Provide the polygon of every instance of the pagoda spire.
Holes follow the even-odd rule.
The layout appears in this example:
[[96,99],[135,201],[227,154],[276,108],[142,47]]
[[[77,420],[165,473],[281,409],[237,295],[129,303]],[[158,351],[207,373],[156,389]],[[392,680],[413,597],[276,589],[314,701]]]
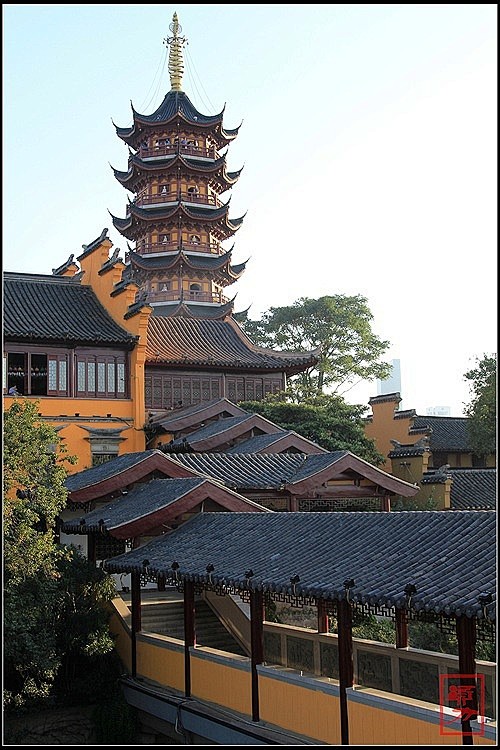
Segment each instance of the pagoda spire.
[[174,12],[172,21],[169,28],[173,35],[164,40],[170,47],[169,51],[168,72],[169,70],[172,91],[182,91],[182,78],[184,71],[184,65],[182,48],[188,39],[179,35],[182,33],[182,28],[178,21],[177,13]]

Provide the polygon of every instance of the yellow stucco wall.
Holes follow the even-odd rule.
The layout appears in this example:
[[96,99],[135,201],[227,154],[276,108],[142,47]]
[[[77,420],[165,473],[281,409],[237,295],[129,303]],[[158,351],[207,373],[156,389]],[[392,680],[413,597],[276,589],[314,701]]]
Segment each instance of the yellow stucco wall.
[[[378,451],[386,458],[388,454],[394,447],[389,440],[393,439],[404,444],[415,442],[418,437],[417,435],[414,442],[409,437],[408,432],[410,425],[410,417],[394,420],[394,412],[398,407],[399,401],[393,400],[376,403],[371,404],[373,417],[370,421],[366,421],[364,426],[365,434],[368,438],[373,440]],[[390,459],[386,459],[385,464],[379,467],[387,471],[391,471]]]
[[318,690],[309,689],[260,675],[259,680],[260,719],[293,732],[301,734],[331,745],[340,744],[340,710],[338,697]]
[[[369,706],[349,700],[348,704],[349,726],[349,741],[351,745],[379,745],[383,746],[392,745],[396,746],[401,745],[462,745],[462,738],[460,734],[454,735],[441,735],[439,723],[421,720],[392,711]],[[478,735],[474,735],[474,744],[495,744],[494,742]],[[435,715],[439,719],[439,709],[435,709]]]
[[[39,402],[39,414],[54,427],[60,428],[59,433],[70,455],[78,456],[78,464],[67,467],[70,474],[92,466],[92,454],[89,433],[84,427],[104,429],[122,429],[118,446],[118,455],[146,450],[145,434],[143,429],[146,421],[144,379],[146,351],[147,327],[152,308],[147,305],[129,319],[125,316],[135,299],[137,284],[130,284],[118,294],[112,295],[115,287],[121,280],[125,264],[119,261],[101,273],[103,266],[109,261],[112,242],[105,238],[90,252],[81,259],[82,284],[90,286],[109,315],[124,329],[137,338],[137,343],[129,356],[129,396],[123,399],[111,398],[73,398],[38,396],[26,396],[30,400]],[[4,395],[4,409],[9,409],[15,399]],[[64,275],[69,276],[79,271],[77,264],[73,264]]]
[[198,657],[192,651],[191,656],[191,692],[193,697],[208,701],[249,716],[252,716],[251,685],[251,675],[250,670],[234,668],[230,666]]
[[[118,444],[118,455],[145,450],[145,432],[141,429],[134,429],[136,422],[133,416],[133,399],[103,399],[59,398],[39,396],[23,396],[22,399],[39,402],[39,412],[45,422],[58,429],[58,433],[69,454],[77,456],[77,463],[73,465],[67,464],[68,473],[74,473],[90,467],[92,463],[91,445],[88,439],[90,434],[85,428],[121,429],[120,437],[124,439]],[[14,398],[6,396],[4,400],[4,409],[8,410],[13,402]]]
[[137,642],[137,674],[140,676],[184,693],[184,652],[167,647],[169,639],[156,636],[159,641],[163,640],[164,645],[158,646],[146,640],[139,636]]

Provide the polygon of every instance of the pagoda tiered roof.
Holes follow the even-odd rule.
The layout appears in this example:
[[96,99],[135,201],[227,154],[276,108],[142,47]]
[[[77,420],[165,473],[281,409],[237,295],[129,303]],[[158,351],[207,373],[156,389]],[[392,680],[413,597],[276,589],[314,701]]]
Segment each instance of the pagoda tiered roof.
[[222,283],[231,284],[239,278],[245,270],[246,262],[234,266],[230,265],[232,250],[229,250],[221,255],[207,254],[195,254],[187,252],[181,248],[177,252],[152,256],[142,255],[134,251],[131,252],[129,258],[131,265],[149,271],[174,271],[180,264],[198,272],[207,272],[215,279]]
[[183,214],[185,219],[197,222],[209,222],[218,228],[222,236],[226,239],[239,229],[245,216],[234,219],[228,219],[229,202],[219,207],[210,208],[198,206],[187,205],[181,201],[173,205],[145,208],[140,207],[130,201],[128,205],[128,215],[122,219],[110,213],[115,228],[128,239],[134,239],[135,235],[134,229],[139,228],[141,221],[155,221],[159,222],[172,221]]
[[226,168],[226,155],[214,160],[209,160],[186,156],[182,154],[176,154],[148,160],[142,158],[137,154],[132,154],[129,159],[128,171],[124,171],[113,168],[114,176],[124,187],[141,173],[171,170],[176,170],[180,165],[188,171],[211,175],[211,179],[217,178],[222,189],[227,189],[236,183],[243,169],[228,172]]
[[117,135],[128,144],[133,145],[136,141],[148,128],[173,124],[177,122],[185,123],[202,131],[208,130],[218,135],[221,143],[229,143],[238,135],[239,127],[232,129],[225,129],[222,123],[225,106],[220,113],[213,115],[205,115],[197,110],[185,92],[171,90],[165,96],[158,108],[150,115],[141,114],[135,110],[132,104],[133,126],[126,128],[115,126]]
[[303,371],[306,366],[314,364],[318,359],[320,351],[300,352],[275,351],[256,346],[246,335],[235,321],[229,316],[223,319],[199,319],[176,316],[167,317],[154,315],[149,319],[146,358],[147,362],[156,366],[163,364],[191,367],[228,368],[235,371],[253,369],[260,371],[284,371],[290,374]]
[[157,302],[153,308],[153,316],[169,318],[176,317],[188,319],[207,320],[223,320],[232,314],[234,306],[234,298],[223,304],[200,304],[182,300],[172,304],[167,303],[159,304]]

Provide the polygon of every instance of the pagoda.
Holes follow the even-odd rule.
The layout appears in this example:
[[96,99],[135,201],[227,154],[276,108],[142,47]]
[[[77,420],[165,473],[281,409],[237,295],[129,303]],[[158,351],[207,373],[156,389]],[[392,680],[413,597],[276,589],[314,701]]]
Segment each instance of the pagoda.
[[129,200],[125,218],[112,217],[115,228],[126,238],[134,243],[126,257],[129,266],[129,275],[138,285],[144,300],[154,308],[154,314],[165,316],[180,314],[206,318],[225,316],[232,309],[233,301],[224,296],[224,289],[238,280],[245,268],[245,263],[232,264],[232,249],[223,246],[241,226],[244,217],[229,218],[229,201],[221,198],[236,183],[242,170],[228,171],[226,162],[227,148],[237,135],[239,128],[227,130],[223,125],[223,111],[211,116],[200,113],[182,90],[184,37],[175,12],[170,27],[172,35],[166,41],[169,46],[169,69],[171,88],[158,108],[150,115],[139,114],[132,105],[133,123],[129,128],[116,127],[116,133],[129,147],[128,171],[113,170],[116,178],[134,197]]
[[158,108],[150,115],[139,114],[132,105],[133,123],[128,129],[115,126],[117,135],[129,146],[128,171],[113,169],[115,177],[133,196],[128,202],[125,219],[112,216],[113,225],[129,242],[122,282],[136,284],[137,290],[136,305],[149,305],[153,309],[148,324],[144,381],[146,407],[154,413],[225,398],[233,402],[261,399],[284,390],[289,376],[303,371],[318,361],[319,351],[303,352],[276,351],[256,346],[243,331],[238,321],[246,312],[234,313],[234,300],[225,296],[224,290],[240,278],[247,262],[232,264],[232,248],[225,245],[241,227],[244,217],[229,218],[229,198],[222,197],[236,184],[242,170],[228,171],[226,161],[228,147],[238,134],[239,128],[226,129],[223,124],[224,109],[217,115],[206,115],[198,111],[182,90],[184,37],[175,12],[170,27],[168,67],[171,87]]

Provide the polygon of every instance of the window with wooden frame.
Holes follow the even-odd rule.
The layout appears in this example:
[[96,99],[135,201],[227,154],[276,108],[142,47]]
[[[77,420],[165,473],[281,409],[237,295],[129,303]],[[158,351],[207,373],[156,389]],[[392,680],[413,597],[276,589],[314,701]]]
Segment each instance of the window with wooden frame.
[[8,390],[15,388],[20,395],[33,396],[68,396],[69,390],[68,353],[46,352],[34,350],[23,351],[19,350],[6,353],[4,384],[4,389]]
[[127,360],[125,353],[118,354],[82,353],[77,351],[76,358],[76,395],[80,397],[115,398],[125,398],[127,394],[126,380]]

